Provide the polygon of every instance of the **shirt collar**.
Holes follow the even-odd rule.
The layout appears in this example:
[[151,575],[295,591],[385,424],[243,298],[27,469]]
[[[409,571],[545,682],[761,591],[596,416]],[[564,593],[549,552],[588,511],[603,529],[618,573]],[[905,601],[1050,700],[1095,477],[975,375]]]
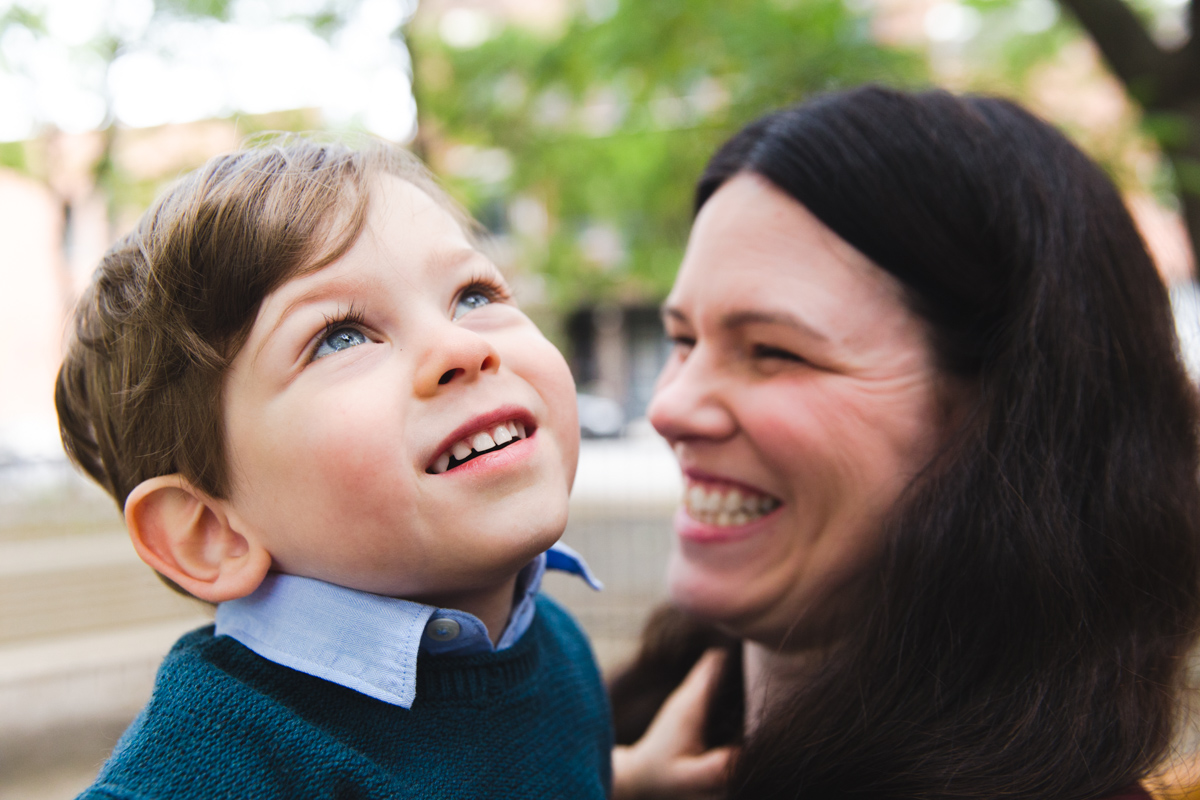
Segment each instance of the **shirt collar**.
[[494,647],[481,620],[468,613],[355,590],[309,578],[272,572],[251,595],[217,605],[215,635],[228,635],[265,659],[342,685],[385,702],[409,709],[415,697],[417,658],[421,649],[434,654],[468,655],[506,649],[516,643],[533,623],[536,596],[547,568],[576,573],[594,589],[603,588],[578,553],[560,542],[533,559],[517,576],[516,596],[508,624]]

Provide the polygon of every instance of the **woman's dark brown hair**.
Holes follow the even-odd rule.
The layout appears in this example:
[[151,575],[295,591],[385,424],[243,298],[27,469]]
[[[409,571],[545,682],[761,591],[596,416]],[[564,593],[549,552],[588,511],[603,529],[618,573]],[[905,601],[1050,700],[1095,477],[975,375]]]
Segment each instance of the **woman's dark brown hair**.
[[1200,623],[1200,502],[1196,399],[1179,361],[1167,294],[1115,187],[1099,169],[1052,127],[1005,100],[864,88],[826,97],[770,115],[746,127],[715,154],[697,187],[697,210],[731,177],[747,170],[765,177],[906,286],[909,303],[929,322],[941,367],[973,388],[971,408],[943,454],[910,487],[887,522],[886,550],[871,581],[870,599],[860,621],[788,700],[773,707],[748,741],[731,774],[730,795],[739,798],[1099,798],[1148,774],[1168,753],[1180,715],[1185,662]]

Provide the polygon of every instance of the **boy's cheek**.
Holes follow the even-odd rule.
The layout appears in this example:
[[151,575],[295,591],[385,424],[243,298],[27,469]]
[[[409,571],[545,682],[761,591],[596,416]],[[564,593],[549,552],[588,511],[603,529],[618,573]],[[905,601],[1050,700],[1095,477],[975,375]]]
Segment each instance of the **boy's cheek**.
[[548,354],[541,366],[543,372],[541,383],[548,388],[542,395],[547,405],[550,422],[562,452],[563,462],[568,488],[572,485],[579,455],[580,437],[577,402],[574,381],[566,362],[556,348],[547,342]]
[[265,493],[282,501],[291,498],[296,509],[305,508],[311,513],[364,502],[366,491],[383,476],[395,474],[403,443],[392,441],[387,424],[361,403],[313,402],[307,404],[307,413],[293,413],[297,408],[278,408],[255,421],[243,420],[243,425],[231,427],[238,435],[230,451],[236,465],[235,476],[249,492]]

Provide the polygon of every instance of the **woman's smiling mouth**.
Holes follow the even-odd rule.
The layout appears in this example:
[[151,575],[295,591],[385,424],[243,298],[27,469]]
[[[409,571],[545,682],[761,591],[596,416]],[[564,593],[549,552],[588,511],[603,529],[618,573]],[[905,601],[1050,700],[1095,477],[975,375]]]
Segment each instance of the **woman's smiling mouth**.
[[524,422],[516,419],[511,419],[503,422],[490,425],[457,441],[439,455],[425,471],[430,474],[441,474],[471,460],[480,455],[500,450],[517,441],[527,438],[527,430]]
[[773,497],[747,488],[723,483],[708,483],[689,479],[683,501],[689,516],[701,523],[721,527],[744,525],[767,515],[779,507],[780,501]]

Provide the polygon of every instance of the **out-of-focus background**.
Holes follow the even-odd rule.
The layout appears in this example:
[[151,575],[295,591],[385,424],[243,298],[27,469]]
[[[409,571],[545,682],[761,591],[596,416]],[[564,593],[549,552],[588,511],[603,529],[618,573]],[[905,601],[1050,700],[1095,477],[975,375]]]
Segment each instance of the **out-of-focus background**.
[[1200,233],[1200,44],[1189,42],[1199,12],[1185,0],[421,0],[0,0],[0,799],[69,798],[86,786],[122,729],[148,696],[156,664],[177,635],[208,620],[206,608],[169,592],[133,554],[114,503],[70,469],[58,443],[51,393],[69,310],[107,245],[125,232],[164,184],[249,136],[273,130],[361,132],[408,144],[490,231],[490,251],[509,275],[525,308],[566,354],[577,380],[585,441],[566,540],[584,554],[609,587],[600,595],[553,575],[546,584],[580,616],[607,671],[629,656],[648,610],[663,597],[662,575],[679,483],[671,455],[643,418],[666,347],[656,313],[681,257],[690,221],[691,186],[709,153],[740,125],[765,111],[820,92],[867,81],[1007,93],[1058,124],[1104,165],[1124,191],[1176,302],[1180,334],[1190,359],[1200,350],[1200,306],[1192,279]]

